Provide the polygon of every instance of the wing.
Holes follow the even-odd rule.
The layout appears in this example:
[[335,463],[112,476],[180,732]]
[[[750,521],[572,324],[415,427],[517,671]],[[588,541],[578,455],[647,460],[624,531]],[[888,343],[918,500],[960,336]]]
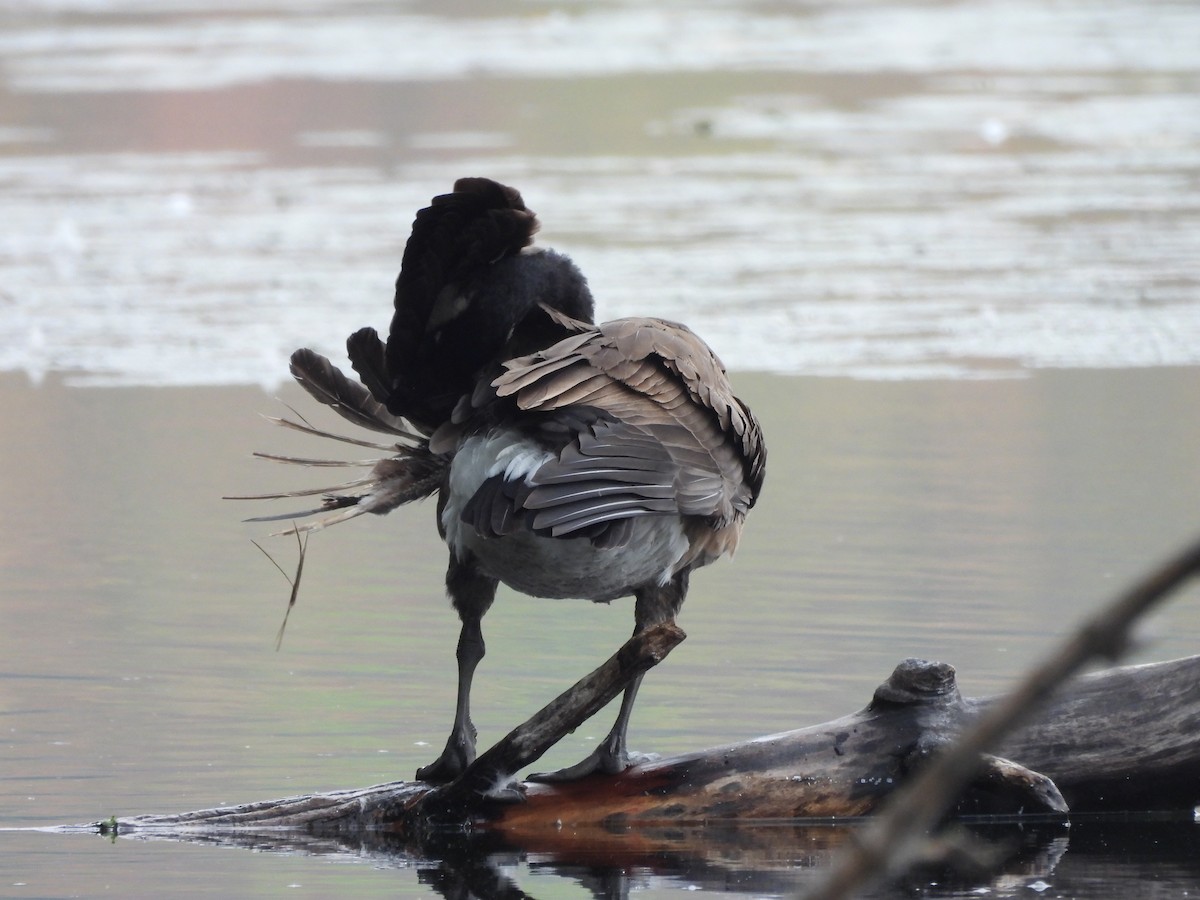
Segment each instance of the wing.
[[533,528],[561,536],[595,532],[596,527],[633,516],[674,514],[701,517],[717,527],[739,522],[755,501],[761,485],[766,453],[758,422],[730,388],[723,367],[707,345],[686,327],[659,319],[620,319],[600,326],[578,325],[577,332],[543,351],[505,363],[505,372],[490,383],[496,399],[508,398],[543,431],[566,417],[589,409],[591,421],[563,443],[557,455],[526,477],[526,487],[515,500],[531,515]]

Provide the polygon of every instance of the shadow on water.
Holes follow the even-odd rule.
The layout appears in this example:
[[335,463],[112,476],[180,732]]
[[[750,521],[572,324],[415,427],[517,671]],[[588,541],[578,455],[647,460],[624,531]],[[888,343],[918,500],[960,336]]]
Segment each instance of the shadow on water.
[[[547,877],[577,884],[596,898],[624,898],[635,892],[657,889],[762,895],[787,895],[813,886],[840,847],[851,841],[864,820],[747,822],[686,827],[623,829],[579,834],[568,828],[551,828],[517,846],[493,833],[433,832],[416,840],[382,832],[346,836],[287,831],[149,829],[112,840],[171,841],[272,853],[299,854],[339,862],[365,863],[376,869],[415,869],[419,882],[446,898],[512,898],[535,896]],[[1123,895],[1122,888],[1153,883],[1167,895],[1173,887],[1185,891],[1200,884],[1200,832],[1190,816],[1147,813],[1030,820],[965,820],[951,824],[929,858],[905,875],[860,896],[1010,896],[1030,890],[1050,896],[1094,897]]]

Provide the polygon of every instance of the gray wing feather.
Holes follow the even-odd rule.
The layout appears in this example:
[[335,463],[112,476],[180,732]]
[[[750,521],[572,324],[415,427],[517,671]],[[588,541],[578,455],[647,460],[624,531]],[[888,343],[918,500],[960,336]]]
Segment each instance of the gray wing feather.
[[760,485],[764,452],[758,423],[731,391],[720,362],[703,342],[683,326],[655,319],[627,319],[586,328],[541,352],[504,363],[506,371],[490,383],[492,398],[513,398],[520,410],[545,414],[551,419],[581,406],[601,411],[603,419],[579,430],[557,455],[528,477],[528,493],[521,498],[522,507],[532,513],[532,527],[563,536],[600,524],[643,515],[695,515],[726,524],[741,518],[753,503]]

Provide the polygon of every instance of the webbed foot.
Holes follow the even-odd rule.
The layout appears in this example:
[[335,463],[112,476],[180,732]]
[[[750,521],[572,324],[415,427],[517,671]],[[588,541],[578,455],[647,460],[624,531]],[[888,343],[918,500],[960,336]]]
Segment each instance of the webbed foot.
[[452,732],[442,753],[435,761],[418,769],[416,773],[417,780],[436,785],[445,784],[455,780],[475,758],[474,728],[465,732]]
[[540,783],[562,783],[579,780],[594,775],[616,775],[635,765],[642,764],[660,758],[657,754],[643,754],[622,749],[614,750],[607,742],[603,742],[590,754],[577,764],[547,773],[535,773],[527,776],[528,781]]

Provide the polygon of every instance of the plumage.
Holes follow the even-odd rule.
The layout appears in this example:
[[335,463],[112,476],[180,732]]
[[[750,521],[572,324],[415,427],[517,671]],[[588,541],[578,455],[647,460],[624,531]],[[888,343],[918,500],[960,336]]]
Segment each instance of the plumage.
[[[483,653],[481,622],[501,582],[536,596],[607,600],[634,595],[636,631],[673,618],[684,600],[691,571],[735,550],[744,519],[761,491],[766,453],[760,426],[748,408],[733,393],[721,363],[704,342],[684,325],[656,318],[630,318],[594,325],[587,281],[566,256],[530,246],[539,223],[516,190],[485,179],[463,179],[417,214],[397,279],[392,322],[386,341],[369,327],[350,335],[346,351],[362,384],[351,383],[332,363],[310,350],[296,351],[291,372],[311,395],[353,423],[398,438],[394,446],[355,440],[281,418],[280,425],[388,451],[366,478],[330,489],[261,495],[274,498],[325,493],[319,519],[288,530],[322,527],[368,512],[382,513],[424,496],[438,494],[438,527],[450,550],[446,590],[463,623],[458,647],[459,696],[452,733],[441,756],[417,775],[432,782],[453,779],[474,757],[474,732],[469,713],[470,684]],[[638,684],[628,688],[614,728],[588,760],[552,777],[574,777],[628,766],[625,735]],[[279,462],[325,466],[333,461],[264,455]]]
[[411,426],[401,418],[393,415],[361,385],[351,382],[327,359],[309,349],[300,349],[292,355],[290,369],[295,380],[318,401],[332,408],[349,421],[367,429],[416,440],[420,437],[413,433]]

